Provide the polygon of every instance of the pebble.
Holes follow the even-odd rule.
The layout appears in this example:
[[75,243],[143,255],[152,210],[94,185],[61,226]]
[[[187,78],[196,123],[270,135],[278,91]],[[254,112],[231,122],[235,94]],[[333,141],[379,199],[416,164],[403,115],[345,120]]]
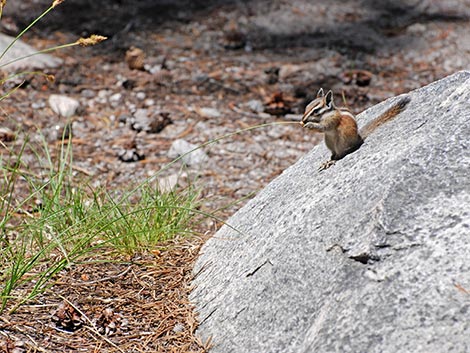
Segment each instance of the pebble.
[[119,102],[121,100],[122,96],[122,94],[120,93],[116,93],[112,95],[111,95],[109,99],[110,102]]
[[44,108],[46,105],[47,104],[43,101],[41,100],[37,102],[33,102],[31,105],[31,108],[35,110],[38,109]]
[[114,108],[118,107],[121,103],[122,95],[121,93],[115,93],[109,97],[109,101],[110,105]]
[[138,152],[136,148],[132,148],[130,149],[124,149],[119,152],[118,155],[119,160],[126,163],[130,163],[137,162],[146,158],[145,157],[144,155]]
[[63,117],[68,118],[74,115],[79,107],[79,103],[78,100],[68,97],[68,96],[52,94],[49,98],[48,102],[51,108],[55,113],[60,115]]
[[196,73],[191,76],[192,81],[196,83],[200,83],[204,82],[209,79],[209,76],[207,74],[201,73]]
[[167,193],[173,191],[176,187],[178,184],[179,175],[177,174],[171,174],[171,175],[164,177],[159,178],[158,181],[158,187],[159,191],[163,193]]
[[81,91],[81,93],[82,97],[87,98],[92,98],[96,96],[95,91],[94,91],[90,89],[85,89]]
[[149,129],[150,120],[149,122],[149,113],[148,109],[137,109],[133,115],[132,119],[130,120],[131,128],[136,131],[140,131],[147,130]]
[[153,99],[146,99],[144,103],[144,104],[146,107],[150,107],[155,105],[155,100]]
[[131,117],[129,115],[125,114],[120,114],[118,118],[118,122],[121,123],[125,124],[126,122],[131,120]]
[[136,96],[137,99],[142,101],[143,100],[147,97],[146,96],[145,92],[138,92],[137,91]]
[[207,118],[217,118],[221,116],[221,112],[214,108],[205,107],[203,108],[196,109],[197,113],[201,116]]
[[427,28],[425,24],[419,23],[415,23],[407,27],[406,31],[411,34],[419,35],[425,33],[427,30]]
[[196,149],[198,146],[190,143],[182,139],[176,139],[172,144],[168,152],[168,157],[173,159],[182,156],[181,160],[187,165],[196,167],[200,166],[205,163],[208,162],[209,158],[207,154],[201,149]]
[[111,93],[107,90],[106,90],[102,89],[104,90],[99,90],[98,93],[97,97],[98,96],[100,98],[105,98]]
[[97,95],[95,99],[96,101],[97,102],[101,104],[106,104],[107,102],[108,97],[110,93],[108,90],[100,90]]
[[247,102],[246,105],[251,111],[259,113],[259,112],[263,112],[264,108],[264,103],[259,100],[254,99]]

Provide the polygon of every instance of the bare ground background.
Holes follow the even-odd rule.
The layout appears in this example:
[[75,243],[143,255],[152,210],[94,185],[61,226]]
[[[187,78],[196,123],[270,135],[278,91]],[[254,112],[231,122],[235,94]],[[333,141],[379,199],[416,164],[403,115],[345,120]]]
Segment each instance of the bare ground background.
[[[66,50],[57,54],[65,63],[51,72],[57,77],[53,85],[33,77],[0,106],[2,125],[21,132],[17,140],[4,143],[21,146],[23,137],[42,131],[54,151],[66,122],[53,113],[46,101],[53,92],[79,99],[81,107],[72,124],[75,165],[77,176],[114,189],[145,179],[171,160],[167,153],[176,138],[199,144],[249,126],[272,122],[296,120],[319,87],[336,91],[336,98],[357,113],[384,99],[422,86],[468,66],[470,61],[469,1],[383,1],[361,0],[339,1],[216,1],[66,1],[25,36],[25,41],[40,49],[94,33],[110,36],[109,40],[98,47]],[[194,336],[197,320],[187,297],[190,286],[192,263],[205,236],[213,234],[218,224],[210,220],[200,226],[201,237],[172,241],[138,259],[116,259],[116,264],[76,266],[59,275],[56,285],[37,300],[0,319],[0,351],[11,352],[55,351],[146,352],[203,352],[209,344]],[[187,168],[177,165],[162,175],[171,181],[179,174],[179,184],[195,183],[202,188],[203,210],[211,211],[241,200],[260,189],[314,146],[322,137],[304,132],[297,125],[278,125],[258,129],[227,138],[205,149],[208,159]],[[2,24],[3,32],[14,34],[49,5],[49,1],[8,1]],[[145,55],[145,70],[132,70],[125,61],[125,53],[132,46],[142,49]],[[56,324],[58,312],[73,314],[76,306],[81,323],[77,330],[63,330]],[[216,214],[225,219],[242,205],[242,201]],[[95,333],[84,317],[91,318],[102,331]],[[128,162],[126,156],[139,156],[139,161]]]

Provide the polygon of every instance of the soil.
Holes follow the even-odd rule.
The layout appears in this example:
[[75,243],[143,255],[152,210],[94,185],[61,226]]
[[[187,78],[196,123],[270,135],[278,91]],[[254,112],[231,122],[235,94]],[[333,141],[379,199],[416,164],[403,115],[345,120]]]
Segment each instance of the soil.
[[[153,175],[170,161],[168,150],[177,138],[197,145],[230,133],[256,125],[298,120],[305,106],[320,87],[334,90],[337,99],[356,113],[387,98],[422,86],[467,67],[470,62],[469,1],[382,1],[360,0],[336,1],[222,1],[87,1],[63,2],[27,34],[23,39],[38,48],[44,48],[94,33],[109,36],[108,40],[96,47],[67,49],[56,54],[64,64],[49,72],[57,78],[53,85],[35,76],[2,103],[2,124],[19,133],[17,140],[2,142],[11,147],[20,146],[25,136],[35,137],[41,132],[54,152],[68,121],[53,113],[47,102],[50,94],[62,94],[80,100],[80,108],[72,122],[75,169],[78,177],[89,180],[91,184],[118,190]],[[188,299],[192,275],[192,265],[205,238],[213,234],[219,223],[209,219],[200,230],[205,236],[172,240],[140,259],[118,259],[112,264],[77,265],[60,274],[53,288],[15,312],[0,318],[0,352],[205,352],[211,342],[201,342],[196,335],[197,318]],[[321,136],[303,131],[296,123],[267,126],[233,135],[204,148],[209,158],[195,165],[183,168],[179,163],[159,174],[160,180],[179,174],[179,184],[195,183],[202,189],[203,209],[211,212],[228,205],[216,214],[224,220],[265,185],[321,141]],[[3,19],[3,30],[14,34],[49,5],[50,1],[8,2]],[[125,59],[130,47],[141,49],[138,65]]]

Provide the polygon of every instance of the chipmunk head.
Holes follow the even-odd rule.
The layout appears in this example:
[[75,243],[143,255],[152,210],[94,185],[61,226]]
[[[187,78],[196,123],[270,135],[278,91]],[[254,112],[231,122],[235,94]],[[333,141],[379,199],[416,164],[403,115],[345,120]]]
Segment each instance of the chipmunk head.
[[322,88],[320,88],[315,99],[308,104],[305,110],[304,114],[302,118],[301,123],[303,125],[308,122],[319,122],[324,114],[331,111],[331,110],[335,109],[333,98],[333,94],[330,89],[325,96]]

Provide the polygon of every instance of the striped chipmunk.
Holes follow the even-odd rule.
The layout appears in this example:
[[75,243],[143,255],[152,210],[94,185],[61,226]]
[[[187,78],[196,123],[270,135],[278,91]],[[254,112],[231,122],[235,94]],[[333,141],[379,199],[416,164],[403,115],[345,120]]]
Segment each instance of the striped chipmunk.
[[322,164],[319,169],[320,171],[328,168],[333,165],[336,161],[357,150],[362,144],[365,138],[371,134],[378,127],[395,117],[404,110],[406,106],[411,100],[409,96],[405,96],[378,117],[369,123],[358,132],[358,127],[354,116],[347,108],[339,108],[334,105],[333,94],[331,90],[325,95],[321,87],[315,99],[307,105],[305,112],[302,118],[301,125],[316,132],[324,133],[325,144],[332,153],[330,160]]

